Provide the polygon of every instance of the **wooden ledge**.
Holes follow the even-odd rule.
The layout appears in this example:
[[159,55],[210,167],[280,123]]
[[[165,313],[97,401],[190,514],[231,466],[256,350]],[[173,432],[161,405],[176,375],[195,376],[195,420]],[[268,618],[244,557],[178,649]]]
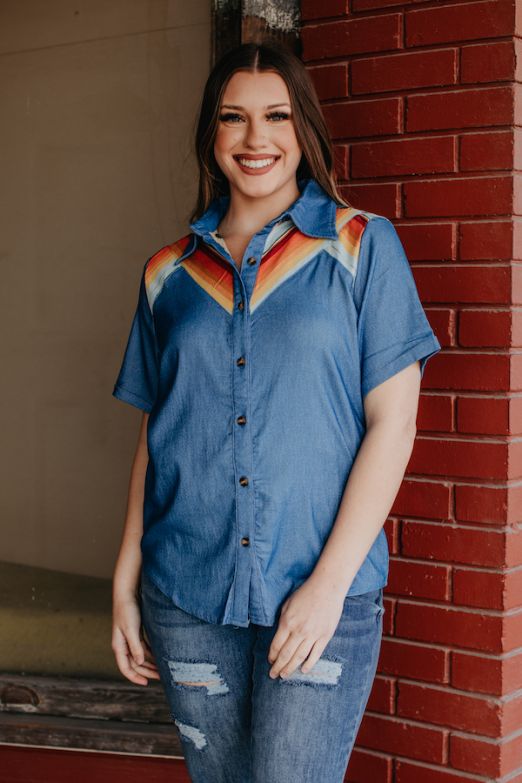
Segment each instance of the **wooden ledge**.
[[149,681],[148,686],[138,686],[126,681],[113,681],[79,678],[5,674],[0,674],[0,734],[2,743],[47,747],[93,750],[184,758],[178,732],[171,717],[161,683]]

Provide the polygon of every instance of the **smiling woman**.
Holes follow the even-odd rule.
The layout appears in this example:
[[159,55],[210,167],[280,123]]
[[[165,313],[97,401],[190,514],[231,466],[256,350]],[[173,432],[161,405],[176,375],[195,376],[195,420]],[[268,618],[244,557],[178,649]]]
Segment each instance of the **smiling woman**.
[[[267,71],[256,72],[238,71],[229,79],[223,94],[214,143],[214,155],[218,166],[227,177],[229,189],[232,197],[228,213],[219,227],[219,233],[231,244],[241,244],[241,238],[248,239],[272,217],[297,198],[299,193],[296,181],[296,172],[303,152],[296,136],[288,89],[284,80],[278,73]],[[256,209],[252,210],[252,199],[255,199]]]
[[[319,103],[302,62],[274,44],[246,44],[229,51],[212,70],[205,87],[195,142],[200,171],[198,201],[186,234],[154,253],[144,266],[136,311],[114,395],[147,413],[136,457],[127,524],[135,541],[141,525],[140,546],[120,555],[115,575],[114,650],[123,673],[137,683],[159,675],[180,735],[191,777],[197,783],[238,783],[266,781],[341,783],[373,683],[382,636],[383,592],[388,573],[388,550],[383,525],[403,477],[412,448],[420,381],[427,359],[441,349],[420,303],[409,264],[395,229],[386,217],[347,205],[337,193],[331,144]],[[138,612],[131,578],[142,555]],[[148,641],[140,636],[139,617]]]
[[[216,236],[224,240],[224,246],[233,258],[237,268],[241,269],[242,259],[251,237],[273,217],[299,196],[296,172],[303,168],[303,149],[298,137],[289,89],[285,80],[276,70],[245,70],[239,69],[230,76],[220,97],[218,115],[215,119],[215,135],[213,147],[213,157],[220,171],[227,179],[226,191],[231,196],[229,209],[216,229]],[[304,139],[310,139],[303,122],[301,134]],[[293,81],[299,84],[299,78],[294,77]],[[255,198],[255,209],[251,207]],[[298,103],[294,95],[294,105]]]

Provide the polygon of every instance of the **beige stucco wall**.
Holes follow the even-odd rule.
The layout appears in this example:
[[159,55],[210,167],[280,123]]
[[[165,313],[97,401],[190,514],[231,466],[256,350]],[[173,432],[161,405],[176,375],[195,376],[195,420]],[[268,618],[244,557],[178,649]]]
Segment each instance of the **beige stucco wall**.
[[1,560],[97,576],[111,576],[124,518],[128,477],[141,413],[111,396],[135,306],[142,265],[151,253],[186,231],[188,213],[196,191],[196,171],[191,146],[199,99],[210,65],[210,0],[24,0],[2,0],[0,7],[0,125],[1,197],[0,224],[2,341]]

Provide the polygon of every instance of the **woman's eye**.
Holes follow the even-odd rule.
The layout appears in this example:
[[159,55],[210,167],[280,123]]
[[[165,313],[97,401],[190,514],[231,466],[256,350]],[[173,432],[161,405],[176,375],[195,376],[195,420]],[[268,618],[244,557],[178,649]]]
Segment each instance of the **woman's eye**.
[[229,122],[232,121],[236,118],[237,118],[241,119],[240,115],[232,113],[229,113],[218,116],[221,121]]
[[[235,123],[236,120],[241,120],[243,119],[240,114],[234,113],[228,113],[219,115],[219,119],[224,122],[230,122]],[[289,119],[289,114],[285,112],[273,112],[265,116],[270,119],[285,120]]]

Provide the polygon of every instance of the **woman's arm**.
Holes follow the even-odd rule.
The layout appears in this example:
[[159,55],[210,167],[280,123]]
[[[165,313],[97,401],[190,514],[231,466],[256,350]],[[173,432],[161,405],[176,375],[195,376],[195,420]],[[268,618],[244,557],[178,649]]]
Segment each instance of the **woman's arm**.
[[311,575],[311,580],[330,593],[335,592],[341,597],[345,596],[354,578],[386,520],[402,482],[413,449],[416,433],[416,421],[421,380],[419,363],[415,362],[370,391],[365,398],[364,403],[367,428],[349,475],[333,528]]
[[267,660],[273,664],[269,672],[271,677],[288,676],[300,665],[303,673],[308,672],[315,664],[335,631],[342,613],[346,594],[355,576],[382,527],[388,515],[402,481],[414,444],[421,376],[418,360],[370,390],[364,397],[366,431],[350,471],[332,530],[311,575],[283,604],[278,628],[272,640]]
[[147,437],[147,429],[149,414],[144,412],[142,418],[138,441],[130,476],[126,515],[119,553],[115,568],[113,580],[113,597],[115,601],[136,596],[138,587],[141,567],[141,555],[140,544],[143,531],[143,509],[145,476],[148,462]]
[[148,462],[147,435],[148,414],[144,412],[141,424],[137,446],[131,471],[126,516],[120,549],[113,577],[113,614],[112,647],[118,667],[123,675],[133,683],[146,686],[150,678],[159,680],[159,674],[149,644],[141,634],[141,618],[138,591],[142,559],[140,546],[143,529],[143,508],[145,476]]

